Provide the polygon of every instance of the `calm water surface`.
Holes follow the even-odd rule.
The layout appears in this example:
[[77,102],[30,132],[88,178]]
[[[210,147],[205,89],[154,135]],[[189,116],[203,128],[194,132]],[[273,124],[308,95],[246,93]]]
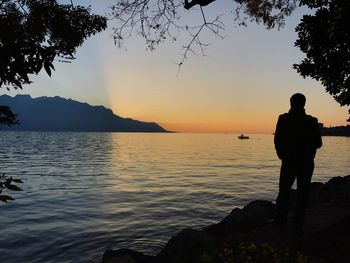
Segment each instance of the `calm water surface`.
[[[242,206],[255,199],[275,200],[280,163],[275,154],[272,135],[251,135],[251,140],[238,141],[236,134],[145,134],[115,133],[74,133],[0,132],[0,171],[12,176],[23,179],[22,192],[12,194],[17,200],[9,204],[0,204],[0,262],[100,262],[104,249],[128,247],[150,253],[156,253],[173,234],[186,227],[198,228],[220,220],[234,208]],[[323,137],[324,146],[318,153],[313,180],[323,182],[334,176],[342,176],[350,174],[350,138],[340,137]]]

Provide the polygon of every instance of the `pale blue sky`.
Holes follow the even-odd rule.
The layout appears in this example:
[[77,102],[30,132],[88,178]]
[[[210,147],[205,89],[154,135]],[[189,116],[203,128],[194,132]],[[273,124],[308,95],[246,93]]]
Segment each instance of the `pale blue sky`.
[[[262,26],[251,24],[246,27],[235,26],[230,10],[233,1],[222,0],[215,2],[204,9],[208,18],[217,14],[227,13],[223,19],[226,25],[223,41],[206,32],[202,36],[203,41],[211,44],[206,51],[206,56],[191,56],[182,67],[179,76],[176,63],[181,59],[182,45],[188,44],[188,38],[184,32],[176,42],[167,41],[152,52],[147,51],[143,41],[138,35],[126,41],[125,46],[120,49],[113,43],[111,26],[104,32],[88,39],[77,52],[77,59],[70,64],[62,63],[55,63],[56,70],[50,79],[44,72],[33,78],[34,83],[20,91],[7,92],[3,88],[0,93],[13,94],[30,94],[34,97],[43,96],[60,96],[112,108],[116,114],[141,120],[158,122],[167,129],[188,132],[260,132],[269,133],[273,131],[277,116],[289,109],[289,97],[296,92],[303,92],[307,98],[307,112],[317,117],[328,126],[344,124],[348,116],[346,108],[340,108],[330,95],[326,94],[323,87],[318,83],[310,79],[303,79],[292,68],[292,64],[300,61],[303,55],[294,45],[296,36],[294,29],[301,16],[301,11],[296,12],[292,17],[288,18],[286,26],[280,30],[267,30]],[[92,9],[100,13],[107,11],[107,7],[113,0],[104,1],[79,1],[93,5]],[[191,10],[185,14],[184,20],[190,23],[200,23],[198,10]]]

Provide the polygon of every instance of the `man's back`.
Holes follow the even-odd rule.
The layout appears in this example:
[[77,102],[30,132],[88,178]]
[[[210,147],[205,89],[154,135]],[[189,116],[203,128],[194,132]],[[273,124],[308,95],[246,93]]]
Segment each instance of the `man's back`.
[[276,150],[279,158],[287,160],[289,159],[296,160],[300,160],[313,159],[316,153],[316,149],[322,147],[322,142],[321,138],[317,119],[309,115],[306,115],[304,111],[290,111],[290,112],[280,115],[278,121],[275,133],[274,141]]

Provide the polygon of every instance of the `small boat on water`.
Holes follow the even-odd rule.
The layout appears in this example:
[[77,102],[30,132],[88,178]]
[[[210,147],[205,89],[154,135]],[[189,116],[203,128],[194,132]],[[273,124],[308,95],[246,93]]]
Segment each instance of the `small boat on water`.
[[249,139],[249,136],[247,136],[243,134],[242,134],[239,136],[237,137],[242,140],[245,139]]

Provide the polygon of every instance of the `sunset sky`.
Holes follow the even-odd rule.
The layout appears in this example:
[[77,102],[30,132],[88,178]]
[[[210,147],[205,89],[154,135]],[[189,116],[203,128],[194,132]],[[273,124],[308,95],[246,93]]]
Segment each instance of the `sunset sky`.
[[[229,0],[219,0],[208,6],[204,10],[208,18],[218,14],[226,14],[223,18],[227,28],[223,33],[224,39],[217,38],[207,31],[202,36],[203,42],[210,43],[206,51],[206,56],[190,56],[178,73],[177,63],[181,60],[182,48],[189,40],[185,33],[181,33],[177,42],[167,41],[152,52],[147,51],[143,40],[136,35],[125,42],[125,47],[119,48],[113,44],[112,33],[113,20],[109,23],[110,27],[106,31],[87,40],[76,54],[76,60],[70,64],[56,62],[56,69],[51,78],[43,72],[33,78],[34,83],[19,91],[8,92],[1,88],[1,94],[29,94],[33,97],[46,96],[57,96],[73,99],[95,105],[103,105],[112,109],[115,114],[144,121],[154,121],[169,130],[181,132],[226,132],[249,133],[273,133],[278,114],[288,111],[290,95],[299,91],[307,96],[306,112],[315,116],[327,126],[344,125],[348,117],[347,108],[341,108],[319,83],[310,79],[304,79],[292,68],[292,64],[300,61],[304,55],[293,45],[297,37],[294,30],[302,14],[301,9],[287,20],[285,28],[267,31],[262,25],[250,24],[246,27],[235,26],[231,12],[233,3]],[[92,6],[93,10],[101,14],[108,11],[107,6],[113,0],[95,1],[79,1]],[[201,24],[199,9],[185,12],[185,20],[194,24]]]

